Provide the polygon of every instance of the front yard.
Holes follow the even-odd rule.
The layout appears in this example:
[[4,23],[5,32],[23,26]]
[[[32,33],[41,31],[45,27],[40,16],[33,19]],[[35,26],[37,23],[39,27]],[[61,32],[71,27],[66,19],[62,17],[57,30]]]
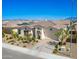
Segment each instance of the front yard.
[[[9,34],[4,34],[3,38],[3,42],[6,43],[13,45],[19,46],[25,48],[27,48],[40,51],[41,52],[43,52],[51,54],[55,54],[65,56],[70,57],[70,51],[72,52],[72,55],[71,57],[75,58],[77,57],[72,57],[77,53],[73,53],[75,50],[76,52],[76,48],[72,49],[74,48],[71,48],[71,51],[70,49],[67,51],[68,50],[64,51],[62,50],[56,53],[53,53],[56,45],[57,45],[57,42],[55,40],[54,42],[52,38],[52,40],[47,38],[42,40],[37,39],[33,38],[30,38],[28,35],[28,38],[24,36],[24,37],[19,36],[15,35],[15,38],[13,35]],[[69,48],[70,47],[70,43],[68,43],[65,45]],[[75,45],[73,43],[72,47]],[[65,49],[65,48],[64,47],[64,49]],[[73,50],[74,51],[72,51],[72,50]]]

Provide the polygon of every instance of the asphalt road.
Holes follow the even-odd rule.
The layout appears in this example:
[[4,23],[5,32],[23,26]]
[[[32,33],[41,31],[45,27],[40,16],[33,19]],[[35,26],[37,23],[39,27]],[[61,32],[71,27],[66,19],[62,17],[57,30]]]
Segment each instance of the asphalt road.
[[40,58],[28,55],[15,51],[9,49],[3,48],[2,49],[2,59],[43,59],[41,58]]

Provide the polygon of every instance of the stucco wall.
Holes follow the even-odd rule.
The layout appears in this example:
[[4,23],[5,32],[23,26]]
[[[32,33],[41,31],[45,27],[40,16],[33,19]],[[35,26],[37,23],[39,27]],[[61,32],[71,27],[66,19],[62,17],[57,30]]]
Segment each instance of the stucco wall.
[[12,29],[13,32],[18,33],[18,29]]
[[58,39],[56,35],[55,37],[55,33],[59,30],[55,29],[50,30],[50,28],[44,28],[44,32],[45,36],[51,39],[56,40],[58,41]]

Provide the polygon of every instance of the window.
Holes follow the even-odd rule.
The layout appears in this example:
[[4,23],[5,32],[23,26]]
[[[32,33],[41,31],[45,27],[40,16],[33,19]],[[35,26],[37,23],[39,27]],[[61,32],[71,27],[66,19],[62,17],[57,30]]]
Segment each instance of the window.
[[42,29],[38,27],[38,30],[40,30]]
[[21,34],[21,30],[19,28],[18,30],[18,34]]
[[71,31],[70,30],[70,35],[71,33],[72,32],[72,34],[76,34],[76,31]]
[[52,31],[52,28],[49,29]]

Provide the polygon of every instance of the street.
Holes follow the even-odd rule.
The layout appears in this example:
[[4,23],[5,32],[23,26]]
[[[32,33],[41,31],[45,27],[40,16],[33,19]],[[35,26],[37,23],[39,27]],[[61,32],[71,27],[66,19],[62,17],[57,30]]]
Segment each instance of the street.
[[15,51],[5,48],[2,48],[2,59],[43,59],[41,58],[40,58],[28,55]]

